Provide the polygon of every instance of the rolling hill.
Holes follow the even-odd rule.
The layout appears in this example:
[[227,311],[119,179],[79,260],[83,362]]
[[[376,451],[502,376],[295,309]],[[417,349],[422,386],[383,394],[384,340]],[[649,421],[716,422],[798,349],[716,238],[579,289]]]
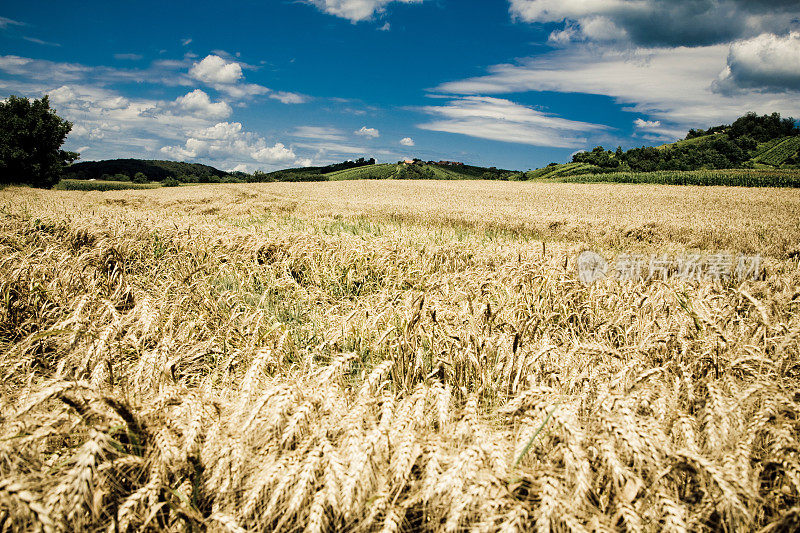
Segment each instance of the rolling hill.
[[75,163],[67,168],[63,177],[68,180],[109,180],[118,179],[129,180],[138,173],[144,174],[149,181],[163,181],[169,178],[176,178],[182,181],[216,182],[223,178],[234,181],[333,181],[363,179],[431,179],[452,180],[475,179],[521,179],[522,173],[509,170],[460,164],[445,164],[417,161],[413,164],[397,163],[375,164],[374,159],[350,161],[324,166],[314,166],[284,169],[267,173],[257,172],[251,175],[236,172],[229,173],[204,164],[167,161],[132,159],[118,159]]
[[551,164],[545,167],[525,173],[525,179],[552,179],[562,177],[601,172],[603,170],[598,166],[586,163],[569,163],[565,164]]
[[[749,154],[751,156],[748,162],[755,164],[757,168],[779,168],[797,155],[800,150],[800,135],[794,135],[775,138],[758,144]],[[706,135],[689,139],[685,139],[656,147],[660,150],[665,151],[690,147],[698,149],[707,146],[715,140],[727,141],[730,137],[722,132],[717,134]]]
[[692,138],[679,140],[672,143],[665,144],[657,147],[660,150],[667,150],[686,147],[692,147],[697,148],[701,146],[709,144],[712,140],[719,139],[728,140],[727,134],[721,133],[710,134]]
[[131,179],[136,173],[142,172],[150,181],[162,181],[167,178],[176,178],[180,176],[195,176],[201,179],[209,179],[215,176],[220,178],[229,174],[226,172],[204,164],[156,160],[128,159],[107,160],[79,162],[71,165],[65,170],[64,178],[81,179],[100,179],[105,175],[112,177],[122,174]]
[[[614,151],[598,146],[590,151],[576,152],[572,158],[572,163],[584,163],[598,167],[597,172],[644,173],[657,171],[676,172],[708,170],[743,169],[800,169],[800,128],[793,118],[782,119],[779,113],[760,116],[754,113],[747,113],[729,125],[714,126],[706,130],[691,129],[684,139],[657,147],[644,146],[623,150],[620,146]],[[552,172],[577,173],[567,167],[536,171],[536,177],[558,177]],[[586,169],[579,169],[582,174]]]
[[268,181],[337,181],[363,179],[430,179],[453,180],[476,179],[508,179],[514,177],[521,177],[523,173],[491,167],[480,167],[468,165],[452,165],[418,161],[413,164],[398,163],[376,164],[366,165],[328,172],[324,172],[325,167],[305,167],[276,171],[264,175]]
[[778,142],[763,143],[768,145],[759,150],[757,154],[752,160],[755,163],[767,165],[775,168],[779,168],[788,162],[792,158],[797,158],[798,152],[800,152],[800,136],[792,136],[775,140]]
[[396,171],[398,165],[392,164],[375,164],[361,167],[337,171],[324,174],[325,180],[335,181],[361,179],[383,179],[392,178]]

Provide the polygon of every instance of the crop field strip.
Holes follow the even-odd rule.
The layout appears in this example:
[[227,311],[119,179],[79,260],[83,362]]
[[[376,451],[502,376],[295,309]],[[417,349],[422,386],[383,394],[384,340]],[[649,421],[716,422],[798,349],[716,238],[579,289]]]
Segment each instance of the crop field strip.
[[[683,147],[695,145],[700,145],[713,141],[716,136],[708,136],[698,137],[689,139],[685,139],[664,145],[656,147],[661,150],[669,149],[677,147]],[[723,137],[727,137],[723,133]]]
[[774,166],[780,166],[789,158],[800,150],[800,136],[794,136],[782,140],[766,151],[755,158],[755,161]]
[[572,173],[597,168],[585,163],[568,163],[563,165],[558,165],[551,167],[546,167],[533,171],[527,173],[528,179],[550,179],[564,176]]
[[[800,521],[800,350],[800,275],[797,268],[800,193],[792,190],[436,181],[364,182],[224,185],[102,193],[8,189],[0,192],[0,340],[3,346],[0,391],[0,519],[12,530],[337,531],[529,531],[693,531],[748,530],[791,531]],[[741,283],[679,280],[632,282],[607,280],[586,288],[575,277],[574,257],[587,246],[610,256],[621,251],[655,253],[719,249],[764,255],[765,277]]]
[[93,180],[62,179],[56,187],[59,190],[92,191],[102,191],[157,188],[160,184],[139,184],[126,181],[100,180]]
[[371,165],[369,166],[343,170],[330,173],[325,175],[325,178],[332,180],[374,179],[385,179],[391,177],[396,171],[396,165]]
[[568,176],[561,179],[566,182],[577,183],[605,182],[614,183],[640,183],[668,185],[730,186],[745,187],[786,187],[795,188],[800,187],[800,171],[794,170],[760,169],[737,169],[731,170],[662,171],[646,172],[610,172],[599,174],[588,173]]
[[785,140],[784,138],[777,138],[759,144],[753,156],[754,160],[757,161],[759,157],[777,145]]

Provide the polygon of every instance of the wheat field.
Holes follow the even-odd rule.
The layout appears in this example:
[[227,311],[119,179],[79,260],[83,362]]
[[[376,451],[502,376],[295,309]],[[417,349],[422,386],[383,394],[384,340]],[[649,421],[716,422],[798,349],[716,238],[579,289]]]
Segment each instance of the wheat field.
[[[111,192],[41,191],[11,187],[0,192],[0,525],[3,531],[701,531],[796,531],[800,526],[800,271],[800,192],[791,190],[619,185],[390,181],[206,186]],[[603,280],[586,287],[576,277],[575,258],[586,248],[606,254],[728,251],[763,255],[763,277],[745,280]]]

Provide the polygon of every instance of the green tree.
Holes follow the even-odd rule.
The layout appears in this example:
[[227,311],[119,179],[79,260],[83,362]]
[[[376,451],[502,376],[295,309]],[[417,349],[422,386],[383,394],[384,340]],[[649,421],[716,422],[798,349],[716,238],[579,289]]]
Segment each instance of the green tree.
[[132,179],[132,182],[138,184],[144,184],[150,182],[145,174],[141,172],[136,172]]
[[64,167],[78,158],[79,154],[60,149],[72,127],[71,123],[61,118],[50,108],[47,96],[34,101],[12,95],[5,101],[0,103],[0,183],[25,183],[37,187],[50,188],[60,180]]

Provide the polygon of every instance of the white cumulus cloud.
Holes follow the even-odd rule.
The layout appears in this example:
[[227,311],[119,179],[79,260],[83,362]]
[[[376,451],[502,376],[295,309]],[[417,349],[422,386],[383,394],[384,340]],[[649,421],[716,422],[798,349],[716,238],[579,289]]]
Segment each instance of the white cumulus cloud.
[[162,153],[174,159],[190,159],[203,158],[225,162],[229,168],[235,168],[236,165],[256,162],[260,163],[273,164],[296,160],[296,154],[282,143],[278,142],[270,146],[264,138],[252,133],[244,131],[241,122],[221,122],[212,126],[191,131],[183,146],[177,145],[165,146],[160,149]]
[[185,130],[200,128],[215,123],[206,116],[184,109],[175,101],[164,101],[125,97],[109,89],[79,84],[69,84],[42,91],[50,96],[50,100],[57,113],[73,123],[73,128],[67,139],[67,148],[91,145],[93,157],[155,157],[163,144],[185,138]]
[[409,137],[405,137],[399,141],[401,145],[410,147],[415,146],[415,143],[413,139]]
[[369,128],[364,125],[361,129],[354,132],[357,135],[370,138],[377,138],[381,135],[378,130],[374,128]]
[[296,155],[291,149],[287,149],[282,143],[276,143],[274,146],[261,148],[252,153],[252,157],[257,161],[265,163],[274,163],[286,161],[294,159]]
[[191,77],[208,85],[219,91],[226,93],[230,97],[236,99],[244,99],[260,95],[266,95],[285,104],[296,104],[305,103],[310,99],[306,96],[296,93],[279,91],[273,92],[268,88],[261,85],[250,83],[244,83],[242,64],[235,61],[228,60],[216,54],[210,54],[200,61],[193,64],[189,71]]
[[634,121],[635,126],[640,129],[652,129],[657,128],[661,126],[661,122],[656,120],[657,121],[649,121],[639,118]]
[[229,117],[232,111],[231,107],[225,101],[212,102],[208,94],[199,89],[197,89],[189,93],[176,99],[177,105],[182,109],[191,113],[202,116],[215,119],[223,119]]
[[221,57],[212,54],[207,56],[202,60],[194,64],[189,71],[189,74],[197,80],[210,84],[233,84],[239,81],[243,77],[241,65],[235,62],[229,62]]
[[275,99],[285,104],[302,104],[308,102],[308,98],[307,96],[296,93],[280,91],[270,93],[269,96],[270,98]]
[[305,0],[312,4],[322,11],[326,13],[356,22],[369,19],[377,12],[382,12],[386,6],[394,2],[406,4],[420,3],[424,0]]
[[70,102],[75,100],[76,95],[73,89],[65,85],[60,87],[49,92],[49,98],[52,103],[58,105],[70,103]]
[[731,45],[727,60],[727,66],[721,76],[717,86],[722,89],[733,86],[740,88],[752,88],[766,90],[800,90],[800,32],[792,32],[784,36],[778,36],[770,34],[763,34],[751,39],[738,42]]

